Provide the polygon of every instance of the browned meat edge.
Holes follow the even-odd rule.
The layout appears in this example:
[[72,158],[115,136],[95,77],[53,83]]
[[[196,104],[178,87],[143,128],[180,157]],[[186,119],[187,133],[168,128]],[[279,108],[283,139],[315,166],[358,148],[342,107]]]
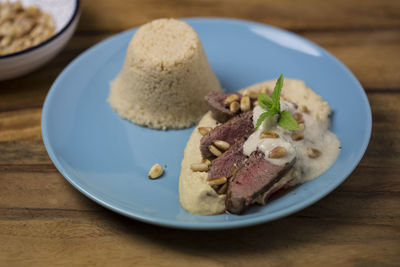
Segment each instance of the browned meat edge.
[[255,200],[259,195],[264,193],[283,177],[294,164],[296,159],[295,159],[283,166],[274,165],[264,158],[264,153],[258,150],[253,152],[245,162],[243,166],[239,169],[229,182],[226,200],[226,210],[231,213],[239,214]]
[[239,102],[242,96],[242,95],[238,93],[223,94],[223,93],[216,92],[212,92],[205,96],[205,99],[212,113],[212,117],[219,122],[222,123],[226,122],[237,114],[230,111],[229,107],[226,107],[224,104],[225,99],[230,95],[235,94],[239,96]]
[[202,137],[200,144],[200,150],[203,158],[212,159],[216,157],[209,151],[209,146],[212,145],[214,141],[218,140],[222,140],[228,142],[231,146],[239,138],[253,131],[254,127],[253,124],[252,119],[253,111],[247,112],[234,117],[225,123],[218,126],[208,133]]

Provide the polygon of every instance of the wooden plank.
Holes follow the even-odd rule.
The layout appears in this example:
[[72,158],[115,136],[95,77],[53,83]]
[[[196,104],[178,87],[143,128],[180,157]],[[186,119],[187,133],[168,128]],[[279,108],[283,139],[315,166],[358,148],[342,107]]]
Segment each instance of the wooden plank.
[[[10,165],[14,165],[21,166],[27,165],[28,170],[30,169],[30,165],[44,165],[47,170],[47,165],[52,164],[48,156],[42,141],[38,140],[36,141],[20,141],[0,142],[0,167],[6,167]],[[36,129],[37,132],[41,130]]]
[[17,264],[35,266],[67,264],[92,265],[99,262],[103,265],[119,266],[123,265],[146,266],[189,266],[287,266],[334,265],[341,266],[351,264],[359,266],[367,265],[394,266],[399,263],[400,235],[399,223],[391,225],[349,223],[339,220],[328,220],[297,216],[293,216],[259,226],[236,230],[210,232],[184,231],[157,227],[136,222],[112,213],[100,213],[61,211],[1,210],[0,219],[0,261],[7,266]]
[[398,111],[399,109],[400,94],[384,93],[386,94],[373,93],[375,94],[369,94],[368,96],[372,111],[373,128],[369,145],[363,159],[359,164],[363,166],[376,167],[391,167],[399,165],[400,151],[400,137],[399,133],[400,129],[400,116]]
[[[299,214],[301,216],[334,220],[340,216],[340,220],[350,222],[392,225],[396,220],[400,223],[400,210],[396,208],[400,203],[400,180],[400,167],[382,168],[359,166],[349,178],[337,189],[327,197]],[[28,171],[12,169],[0,170],[0,218],[3,210],[15,209],[46,210],[96,211],[102,211],[102,208],[84,196],[75,189],[53,168],[46,171]]]
[[50,209],[73,210],[88,211],[101,210],[102,208],[90,200],[69,184],[59,172],[53,166],[47,170],[42,170],[29,169],[25,165],[23,171],[12,169],[0,169],[0,209]]
[[82,2],[83,11],[79,31],[121,31],[147,22],[157,18],[166,17],[197,17],[201,16],[222,17],[233,17],[241,19],[249,19],[292,30],[316,30],[339,29],[391,28],[400,26],[400,6],[398,0],[366,0],[361,2],[342,0],[330,1],[308,0],[301,1],[291,0],[276,1],[270,0],[249,0],[245,3],[241,0],[191,0],[183,2],[174,0],[173,1],[155,0],[145,1],[135,0],[129,1],[87,0]]
[[36,141],[41,140],[41,108],[36,108],[34,109],[26,109],[8,112],[0,112],[0,142],[9,141],[18,141],[23,140]]
[[369,31],[365,32],[361,31],[341,32],[326,32],[310,33],[306,32],[302,33],[303,36],[320,45],[331,53],[345,64],[354,74],[359,80],[366,90],[393,89],[400,89],[400,59],[400,30],[393,31],[391,30],[385,31]]

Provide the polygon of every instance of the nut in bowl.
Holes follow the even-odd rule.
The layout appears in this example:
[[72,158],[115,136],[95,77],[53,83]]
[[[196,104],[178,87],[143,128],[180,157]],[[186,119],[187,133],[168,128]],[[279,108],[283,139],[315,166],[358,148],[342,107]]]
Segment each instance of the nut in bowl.
[[57,4],[51,1],[37,0],[7,1],[0,0],[0,80],[4,80],[14,78],[31,72],[44,64],[54,57],[66,44],[71,37],[75,30],[79,20],[80,10],[80,5],[79,0],[72,1],[68,0],[57,1]]

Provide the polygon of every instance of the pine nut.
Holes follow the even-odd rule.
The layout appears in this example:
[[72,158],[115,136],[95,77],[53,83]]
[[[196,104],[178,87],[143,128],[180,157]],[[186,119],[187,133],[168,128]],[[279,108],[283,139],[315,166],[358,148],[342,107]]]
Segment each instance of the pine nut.
[[207,166],[211,166],[212,165],[211,161],[207,159],[203,159],[202,162],[203,163],[207,165]]
[[302,118],[302,114],[298,112],[296,112],[293,114],[293,118],[297,121],[301,119]]
[[152,179],[154,179],[160,177],[163,173],[163,169],[161,165],[159,164],[154,164],[151,168],[148,174],[148,177]]
[[296,132],[292,134],[291,137],[293,141],[299,141],[303,139],[304,139],[304,135],[302,133]]
[[239,99],[239,98],[237,94],[233,94],[229,95],[224,101],[224,105],[226,106],[229,106],[232,102],[240,100]]
[[304,121],[302,114],[298,112],[295,112],[293,115],[294,119],[299,123],[303,123]]
[[249,111],[250,109],[250,100],[249,96],[243,96],[240,102],[240,109],[244,112]]
[[218,189],[217,193],[221,195],[221,194],[225,194],[227,192],[228,184],[229,183],[225,183]]
[[214,178],[207,178],[207,183],[211,186],[219,185],[223,184],[227,182],[227,178],[225,177],[216,177]]
[[230,145],[229,143],[221,140],[216,140],[213,142],[216,147],[225,151],[229,149]]
[[204,172],[208,171],[208,165],[204,163],[195,163],[191,164],[191,170],[197,172]]
[[320,156],[322,152],[319,150],[311,147],[307,147],[307,153],[310,158],[316,158]]
[[260,91],[260,92],[265,94],[269,94],[269,89],[267,88],[262,88]]
[[198,127],[198,132],[199,130],[200,134],[204,136],[205,135],[211,131],[213,129],[210,127]]
[[214,145],[211,145],[208,147],[210,152],[217,157],[223,154],[222,153],[222,152],[215,147]]
[[310,112],[307,106],[302,105],[298,107],[300,108],[299,109],[301,112],[308,113]]
[[265,131],[261,133],[260,138],[279,138],[279,134],[276,133],[271,131]]
[[246,90],[247,91],[243,94],[246,96],[249,96],[250,99],[254,100],[258,98],[258,92],[250,90]]
[[286,154],[286,150],[285,148],[281,146],[278,146],[276,147],[270,151],[268,157],[271,158],[281,158],[285,156]]
[[233,113],[237,113],[239,111],[240,107],[240,105],[238,101],[233,101],[235,102],[230,103],[230,106],[229,107],[231,112]]

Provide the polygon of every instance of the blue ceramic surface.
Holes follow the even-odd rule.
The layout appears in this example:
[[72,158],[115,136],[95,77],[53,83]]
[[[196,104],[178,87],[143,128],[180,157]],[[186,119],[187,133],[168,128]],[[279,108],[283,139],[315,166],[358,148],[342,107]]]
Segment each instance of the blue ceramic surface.
[[[288,193],[271,201],[268,205],[253,207],[241,216],[225,214],[213,216],[198,216],[187,213],[179,204],[178,180],[184,147],[193,129],[160,131],[138,126],[120,118],[107,103],[110,81],[114,79],[122,67],[128,43],[136,29],[120,33],[94,46],[75,59],[61,74],[52,86],[44,103],[42,118],[42,133],[45,146],[56,167],[71,184],[88,197],[107,208],[132,218],[154,224],[177,228],[196,229],[221,229],[241,227],[267,222],[293,213],[310,205],[325,196],[343,182],[356,166],[365,152],[371,134],[371,113],[369,104],[363,89],[357,80],[345,66],[321,47],[292,33],[266,25],[245,21],[215,18],[184,19],[194,28],[199,35],[212,68],[227,91],[234,91],[257,82],[277,78],[281,72],[288,78],[301,79],[329,102],[333,110],[332,129],[342,142],[342,149],[337,160],[331,168],[321,176],[294,189],[295,194]],[[166,166],[164,176],[156,180],[147,179],[148,170],[155,162]]]

